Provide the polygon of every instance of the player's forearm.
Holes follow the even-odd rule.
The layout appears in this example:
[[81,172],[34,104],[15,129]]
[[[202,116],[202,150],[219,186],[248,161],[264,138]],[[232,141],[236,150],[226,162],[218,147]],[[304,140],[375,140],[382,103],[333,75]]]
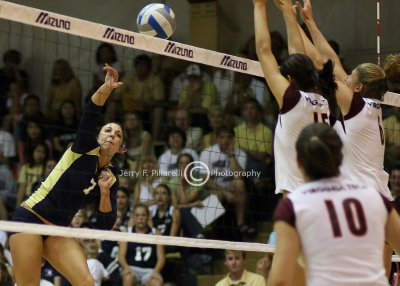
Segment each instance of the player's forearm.
[[300,53],[305,53],[305,49],[302,37],[301,36],[298,24],[294,14],[292,10],[290,9],[284,9],[283,11],[282,9],[283,17],[285,22],[288,42],[288,50],[289,54]]
[[254,3],[254,19],[255,29],[256,51],[258,56],[259,56],[265,53],[272,53],[271,46],[271,40],[268,26],[267,21],[267,17],[266,8],[265,4],[261,2],[256,2],[258,3]]
[[101,190],[101,194],[99,206],[99,210],[104,213],[108,213],[112,211],[112,208],[110,196],[109,194],[110,190]]
[[113,90],[113,88],[108,86],[105,84],[104,84],[92,95],[91,99],[93,103],[99,106],[103,106],[107,100]]

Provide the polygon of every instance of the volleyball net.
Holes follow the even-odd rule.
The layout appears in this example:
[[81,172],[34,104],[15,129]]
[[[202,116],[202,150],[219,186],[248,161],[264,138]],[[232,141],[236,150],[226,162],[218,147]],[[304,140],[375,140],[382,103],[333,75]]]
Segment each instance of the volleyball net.
[[[95,61],[98,47],[104,43],[109,43],[114,47],[120,63],[124,70],[124,74],[135,73],[135,59],[143,54],[151,57],[153,72],[163,80],[165,96],[161,105],[166,111],[175,101],[172,111],[178,109],[179,96],[184,88],[187,68],[191,63],[197,63],[201,69],[203,81],[215,84],[218,100],[211,105],[212,107],[227,104],[228,91],[233,87],[235,78],[241,77],[246,80],[253,90],[251,96],[264,101],[269,91],[265,83],[256,77],[263,77],[259,62],[235,55],[213,51],[172,41],[151,37],[119,28],[91,22],[51,12],[4,1],[0,1],[0,51],[4,52],[13,48],[21,52],[23,61],[21,67],[29,71],[30,79],[29,92],[39,95],[43,107],[47,99],[48,88],[51,84],[54,62],[62,58],[69,62],[76,77],[81,82],[83,97],[91,95],[93,83],[93,74],[98,74],[102,65]],[[200,214],[193,213],[197,218],[203,214],[207,216],[199,223],[204,227],[214,227],[224,234],[222,239],[193,239],[181,237],[156,236],[152,237],[108,231],[74,229],[51,226],[39,227],[6,221],[0,223],[0,229],[6,231],[77,237],[101,238],[109,240],[146,242],[167,245],[177,245],[200,248],[233,249],[260,252],[272,252],[274,247],[266,244],[267,232],[259,239],[253,237],[252,242],[244,242],[230,241],[230,233],[237,230],[234,211],[228,223],[223,220],[217,222],[230,211],[219,204],[208,203],[206,198],[202,198],[204,206],[202,210],[198,209]],[[264,203],[264,196],[275,196],[271,187],[268,195],[258,193],[257,202],[259,213],[250,205],[254,217],[270,216],[273,210],[273,204]],[[127,169],[123,176],[129,177],[131,191],[139,175],[135,164],[134,171]],[[144,115],[146,110],[132,108],[134,112],[140,114],[144,125],[151,125],[152,118]],[[241,107],[235,98],[236,111],[231,118],[233,125],[239,124]],[[207,114],[201,118],[192,120],[194,124],[201,123],[203,119],[208,120]],[[167,149],[168,142],[154,147],[160,150]],[[169,126],[162,126],[160,133],[164,132],[168,135]],[[263,207],[268,208],[268,214],[261,214]],[[118,121],[122,121],[121,114],[117,113]],[[220,71],[219,76],[214,77],[215,71]],[[173,79],[180,79],[177,84],[173,83]],[[157,154],[157,149],[154,155],[161,156],[162,150]],[[271,136],[268,144],[273,145]],[[163,141],[169,141],[167,135]],[[199,156],[202,150],[196,150]],[[50,121],[47,127],[52,128]]]
[[[15,48],[23,54],[24,66],[31,74],[30,90],[39,95],[44,101],[51,78],[52,68],[55,61],[62,58],[68,61],[82,85],[83,95],[90,94],[93,73],[97,72],[98,64],[94,63],[97,47],[104,42],[113,45],[126,72],[131,71],[136,57],[144,53],[152,57],[154,72],[170,80],[165,87],[165,106],[169,106],[168,101],[179,101],[179,97],[184,87],[184,80],[179,81],[177,85],[173,85],[172,78],[184,77],[188,64],[199,63],[203,71],[202,78],[214,83],[219,94],[220,105],[226,105],[236,80],[241,77],[242,82],[247,82],[247,89],[242,93],[259,99],[262,106],[267,110],[272,103],[269,90],[265,83],[256,77],[264,78],[259,62],[235,55],[213,51],[173,41],[155,38],[130,31],[42,10],[3,1],[0,1],[0,52]],[[226,249],[262,252],[274,252],[274,246],[266,244],[265,240],[257,242],[242,242],[208,239],[194,239],[181,237],[155,236],[88,229],[77,229],[45,225],[34,226],[27,224],[5,221],[0,221],[0,229],[6,231],[84,238],[97,238],[105,240],[143,242],[154,244],[177,245],[188,247]],[[391,92],[389,105],[400,106],[398,95]],[[238,111],[232,116],[236,124],[240,124],[240,110],[242,106],[237,106]],[[265,119],[273,129],[273,110]],[[270,196],[261,194],[257,199],[260,204]],[[272,187],[265,191],[273,194],[273,187]],[[240,105],[240,101],[236,98],[233,103]],[[393,261],[400,261],[399,257],[394,256]],[[275,205],[265,204],[271,208]],[[204,205],[206,208],[216,207]],[[256,213],[256,217],[264,214]],[[274,209],[269,209],[270,214]]]

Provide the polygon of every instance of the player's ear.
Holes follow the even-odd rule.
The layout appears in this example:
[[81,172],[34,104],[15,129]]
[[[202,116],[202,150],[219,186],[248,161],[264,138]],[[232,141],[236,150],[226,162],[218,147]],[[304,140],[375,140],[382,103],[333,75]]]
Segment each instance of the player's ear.
[[126,145],[127,144],[123,143],[120,148],[119,151],[120,154],[125,154],[127,151]]

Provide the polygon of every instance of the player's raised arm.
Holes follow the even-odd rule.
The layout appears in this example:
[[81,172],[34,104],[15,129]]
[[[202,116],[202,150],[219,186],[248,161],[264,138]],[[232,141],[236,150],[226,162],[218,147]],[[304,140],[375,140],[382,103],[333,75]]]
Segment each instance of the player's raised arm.
[[288,50],[289,54],[298,53],[305,53],[305,49],[302,37],[300,33],[300,28],[297,22],[296,15],[296,11],[293,7],[291,0],[274,0],[276,6],[281,10],[283,18],[285,22],[287,34],[288,44]]
[[313,14],[312,8],[310,0],[303,0],[303,6],[300,2],[296,1],[296,5],[301,14],[302,19],[307,26],[309,30],[313,40],[315,46],[320,53],[324,58],[333,60],[335,64],[334,72],[337,80],[344,82],[347,75],[336,52],[333,50],[329,43],[319,29],[314,19]]
[[262,69],[266,80],[281,109],[283,102],[283,97],[284,93],[289,86],[289,82],[286,78],[281,75],[277,62],[272,52],[271,45],[271,41],[270,34],[267,22],[266,0],[253,0],[254,8],[254,23],[255,27],[256,49],[257,55],[261,64]]
[[117,70],[113,68],[107,64],[106,63],[103,69],[107,72],[105,79],[105,81],[101,87],[93,94],[91,98],[92,102],[99,106],[103,106],[107,100],[113,90],[114,89],[119,87],[123,85],[123,83],[118,81],[119,74],[118,74]]

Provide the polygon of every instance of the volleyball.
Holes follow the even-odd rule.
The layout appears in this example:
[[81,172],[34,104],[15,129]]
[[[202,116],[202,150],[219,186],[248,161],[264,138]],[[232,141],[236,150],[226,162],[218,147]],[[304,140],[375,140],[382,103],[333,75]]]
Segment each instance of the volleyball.
[[175,17],[173,10],[166,5],[159,3],[154,3],[146,6],[142,9],[138,15],[137,20],[138,31],[143,34],[160,38],[167,39],[172,35],[174,31],[176,26]]

